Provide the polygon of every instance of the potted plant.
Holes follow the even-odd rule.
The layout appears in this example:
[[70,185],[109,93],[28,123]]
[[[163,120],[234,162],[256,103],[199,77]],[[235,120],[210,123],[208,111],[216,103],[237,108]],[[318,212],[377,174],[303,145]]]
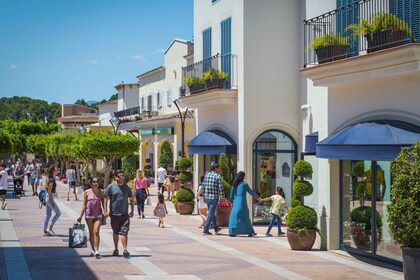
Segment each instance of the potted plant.
[[174,205],[174,207],[177,213],[179,213],[178,210],[177,205],[177,201],[175,193],[173,193],[171,197],[171,201]]
[[317,214],[314,209],[307,206],[301,205],[301,204],[297,197],[301,197],[311,195],[313,191],[313,185],[308,181],[304,180],[304,178],[312,174],[313,170],[311,164],[308,162],[300,159],[295,165],[293,170],[295,175],[298,176],[293,185],[293,193],[295,198],[291,204],[292,207],[286,217],[287,231],[287,238],[292,250],[311,250],[315,242],[316,236],[316,232],[321,233],[317,227],[317,223],[318,219]]
[[[362,249],[369,250],[371,246],[372,226],[371,213],[372,207],[362,205],[353,209],[350,214],[351,222],[351,237],[357,248]],[[379,211],[376,211],[376,240],[377,244],[381,241],[382,237],[382,222]]]
[[190,75],[191,76],[186,76],[184,80],[185,80],[185,82],[189,88],[191,94],[203,91],[205,90],[205,80],[203,79],[205,78],[192,76]]
[[349,48],[349,39],[346,37],[341,37],[340,34],[325,34],[324,36],[315,38],[309,46],[310,48],[314,49],[316,56],[317,54],[318,62],[320,64],[346,58],[347,53]]
[[181,170],[179,174],[179,179],[185,188],[190,188],[191,190],[190,182],[192,181],[193,175],[192,173],[188,171],[189,169],[192,165],[193,164],[191,160],[187,158],[182,158],[177,161],[178,167]]
[[203,77],[205,81],[207,90],[208,89],[217,88],[223,88],[224,86],[225,81],[228,77],[228,74],[220,70],[217,70],[213,68],[210,68],[209,70],[203,73]]
[[374,15],[371,21],[362,18],[360,23],[349,25],[346,30],[353,30],[355,37],[362,36],[366,38],[368,43],[368,53],[400,45],[402,45],[407,37],[411,36],[412,32],[406,22],[400,19],[393,14],[385,13],[379,13]]
[[195,197],[193,191],[189,189],[184,188],[180,188],[177,192],[175,196],[176,197],[176,201],[178,212],[179,214],[183,215],[188,214],[192,214],[192,213],[194,209],[194,199]]
[[388,219],[390,232],[395,242],[401,245],[403,261],[404,279],[417,279],[420,274],[420,142],[417,143],[410,147],[403,148],[401,152],[392,163],[391,168],[391,174],[394,179],[391,191],[391,204],[388,205]]
[[228,226],[229,221],[230,213],[232,209],[232,203],[228,199],[230,196],[231,189],[231,185],[228,183],[230,174],[226,154],[222,153],[219,158],[219,165],[221,169],[221,173],[220,174],[222,178],[222,182],[225,196],[220,198],[219,201],[218,206],[215,213],[216,219],[219,226]]

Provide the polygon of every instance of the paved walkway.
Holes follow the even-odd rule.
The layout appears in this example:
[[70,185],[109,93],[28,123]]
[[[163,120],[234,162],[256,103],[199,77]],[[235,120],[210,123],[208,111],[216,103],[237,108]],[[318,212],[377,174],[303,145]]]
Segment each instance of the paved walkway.
[[[300,252],[291,250],[285,237],[263,237],[266,227],[255,227],[258,235],[252,238],[246,237],[229,238],[227,228],[221,231],[222,235],[203,236],[199,227],[200,219],[197,215],[183,216],[176,214],[171,203],[167,203],[170,212],[165,221],[165,228],[157,228],[157,221],[152,215],[153,206],[146,206],[146,219],[132,218],[129,236],[130,258],[112,257],[113,246],[111,229],[109,223],[101,228],[101,252],[103,258],[98,260],[89,256],[90,248],[68,249],[68,228],[72,226],[79,214],[82,206],[82,201],[65,201],[66,186],[58,182],[58,204],[63,214],[53,229],[58,236],[52,237],[43,236],[43,222],[45,215],[45,208],[39,209],[38,198],[32,196],[25,180],[26,197],[13,198],[11,194],[12,188],[10,181],[7,211],[0,210],[0,279],[182,279],[353,279],[403,279],[402,270],[382,263],[374,265],[352,257],[341,251],[322,251]],[[151,200],[156,203],[157,197],[152,194]],[[155,187],[151,192],[156,193]]]

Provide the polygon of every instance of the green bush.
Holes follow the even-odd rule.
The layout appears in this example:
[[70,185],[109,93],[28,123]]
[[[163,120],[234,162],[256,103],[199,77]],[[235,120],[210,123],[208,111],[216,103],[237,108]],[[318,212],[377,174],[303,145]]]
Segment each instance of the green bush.
[[129,180],[133,179],[136,177],[137,163],[137,156],[133,154],[134,155],[129,155],[122,158],[122,169],[124,172],[126,179]]
[[353,165],[352,170],[352,174],[357,177],[363,177],[364,171],[364,162],[362,161],[361,161],[357,162],[357,163]]
[[286,217],[286,222],[288,227],[298,230],[312,230],[317,229],[317,215],[314,209],[311,208],[307,206],[301,206],[292,207]]
[[293,171],[296,176],[306,177],[312,174],[314,172],[310,163],[304,160],[298,160],[294,166]]
[[160,164],[161,164],[166,168],[168,168],[168,165],[172,164],[173,158],[172,146],[167,140],[162,143],[160,159]]
[[192,165],[192,161],[190,159],[186,158],[182,158],[178,160],[178,165],[181,170],[185,170],[191,167]]
[[359,182],[356,187],[356,197],[359,199],[364,198],[366,197],[365,190],[365,184],[363,182]]
[[403,149],[392,164],[391,168],[391,172],[394,179],[391,191],[391,204],[387,206],[388,214],[389,229],[392,236],[396,243],[408,247],[420,248],[420,141],[414,145]]
[[179,180],[183,183],[190,182],[192,180],[193,176],[192,172],[184,171],[179,174]]
[[304,180],[296,180],[293,184],[293,191],[294,195],[299,197],[302,196],[308,196],[312,194],[314,189],[313,188],[312,184],[308,181]]
[[[351,219],[351,223],[352,222],[359,224],[364,224],[366,230],[371,230],[371,207],[367,206],[360,206],[353,209],[350,214]],[[382,228],[382,220],[380,215],[378,211],[376,211],[376,221],[377,227],[378,229]]]
[[231,198],[230,197],[231,187],[232,186],[228,183],[223,179],[222,178],[222,183],[224,191],[225,197],[227,199]]
[[176,194],[176,201],[179,202],[190,202],[194,201],[195,196],[194,195],[193,191],[192,191],[189,189],[182,188],[178,190]]
[[300,200],[295,197],[292,197],[290,201],[290,203],[292,208],[298,206],[302,205],[301,204]]

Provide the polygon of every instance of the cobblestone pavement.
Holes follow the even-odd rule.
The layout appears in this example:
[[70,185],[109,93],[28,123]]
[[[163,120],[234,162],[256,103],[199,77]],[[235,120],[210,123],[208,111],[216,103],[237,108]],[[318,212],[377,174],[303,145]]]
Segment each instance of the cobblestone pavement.
[[[96,259],[89,256],[90,248],[68,249],[68,230],[73,224],[80,213],[82,201],[66,200],[66,185],[58,182],[58,204],[63,214],[53,229],[58,236],[51,237],[43,236],[43,222],[45,215],[45,207],[39,209],[38,197],[33,196],[25,181],[26,197],[12,198],[12,182],[7,197],[8,206],[6,210],[0,210],[0,279],[143,279],[322,279],[404,279],[400,268],[377,262],[373,265],[360,258],[355,258],[342,251],[324,251],[314,250],[310,252],[291,251],[285,237],[264,237],[265,226],[255,227],[258,235],[254,237],[229,237],[226,229],[221,230],[222,235],[202,236],[202,229],[198,228],[201,219],[196,215],[181,216],[175,212],[171,203],[167,203],[169,214],[165,219],[165,228],[158,228],[156,218],[152,215],[153,206],[146,206],[146,219],[140,219],[136,217],[131,220],[128,245],[131,255],[129,259],[112,256],[113,246],[111,229],[109,223],[101,228],[101,249],[102,259]],[[157,200],[155,188],[151,188],[153,205]]]

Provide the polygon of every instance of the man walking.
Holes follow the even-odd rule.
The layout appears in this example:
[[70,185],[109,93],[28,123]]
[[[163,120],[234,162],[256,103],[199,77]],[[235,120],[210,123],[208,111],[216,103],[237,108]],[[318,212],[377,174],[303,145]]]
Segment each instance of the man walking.
[[163,164],[160,164],[160,166],[157,170],[158,189],[158,192],[164,193],[164,189],[163,184],[165,180],[167,173],[166,169],[164,168]]
[[168,167],[167,175],[166,177],[170,179],[171,185],[171,187],[167,189],[168,194],[167,199],[169,202],[171,199],[171,189],[175,195],[176,190],[175,181],[175,180],[179,180],[178,179],[177,171],[173,169],[173,165],[171,163]]
[[221,178],[219,174],[221,171],[219,164],[212,162],[211,167],[212,171],[207,174],[204,179],[203,184],[203,195],[204,199],[208,206],[208,215],[204,227],[203,235],[212,235],[209,231],[210,224],[214,224],[213,225],[216,235],[221,229],[217,224],[215,213],[217,205],[218,205],[219,197],[220,196],[224,197],[224,191]]
[[2,205],[1,209],[4,210],[5,210],[7,205],[6,198],[7,187],[8,173],[4,170],[6,169],[6,165],[2,163],[0,166],[0,199],[2,203]]
[[[134,202],[132,190],[125,182],[125,177],[122,170],[116,170],[115,175],[115,181],[108,186],[104,194],[105,195],[104,206],[104,213],[105,217],[110,216],[111,222],[111,226],[113,233],[114,248],[113,256],[118,256],[119,254],[118,247],[119,237],[121,234],[121,240],[123,248],[123,256],[128,258],[130,254],[127,249],[129,227],[130,225],[130,220],[134,215]],[[128,199],[130,199],[131,210],[129,215],[128,213]],[[110,210],[108,214],[108,199],[110,202]]]

